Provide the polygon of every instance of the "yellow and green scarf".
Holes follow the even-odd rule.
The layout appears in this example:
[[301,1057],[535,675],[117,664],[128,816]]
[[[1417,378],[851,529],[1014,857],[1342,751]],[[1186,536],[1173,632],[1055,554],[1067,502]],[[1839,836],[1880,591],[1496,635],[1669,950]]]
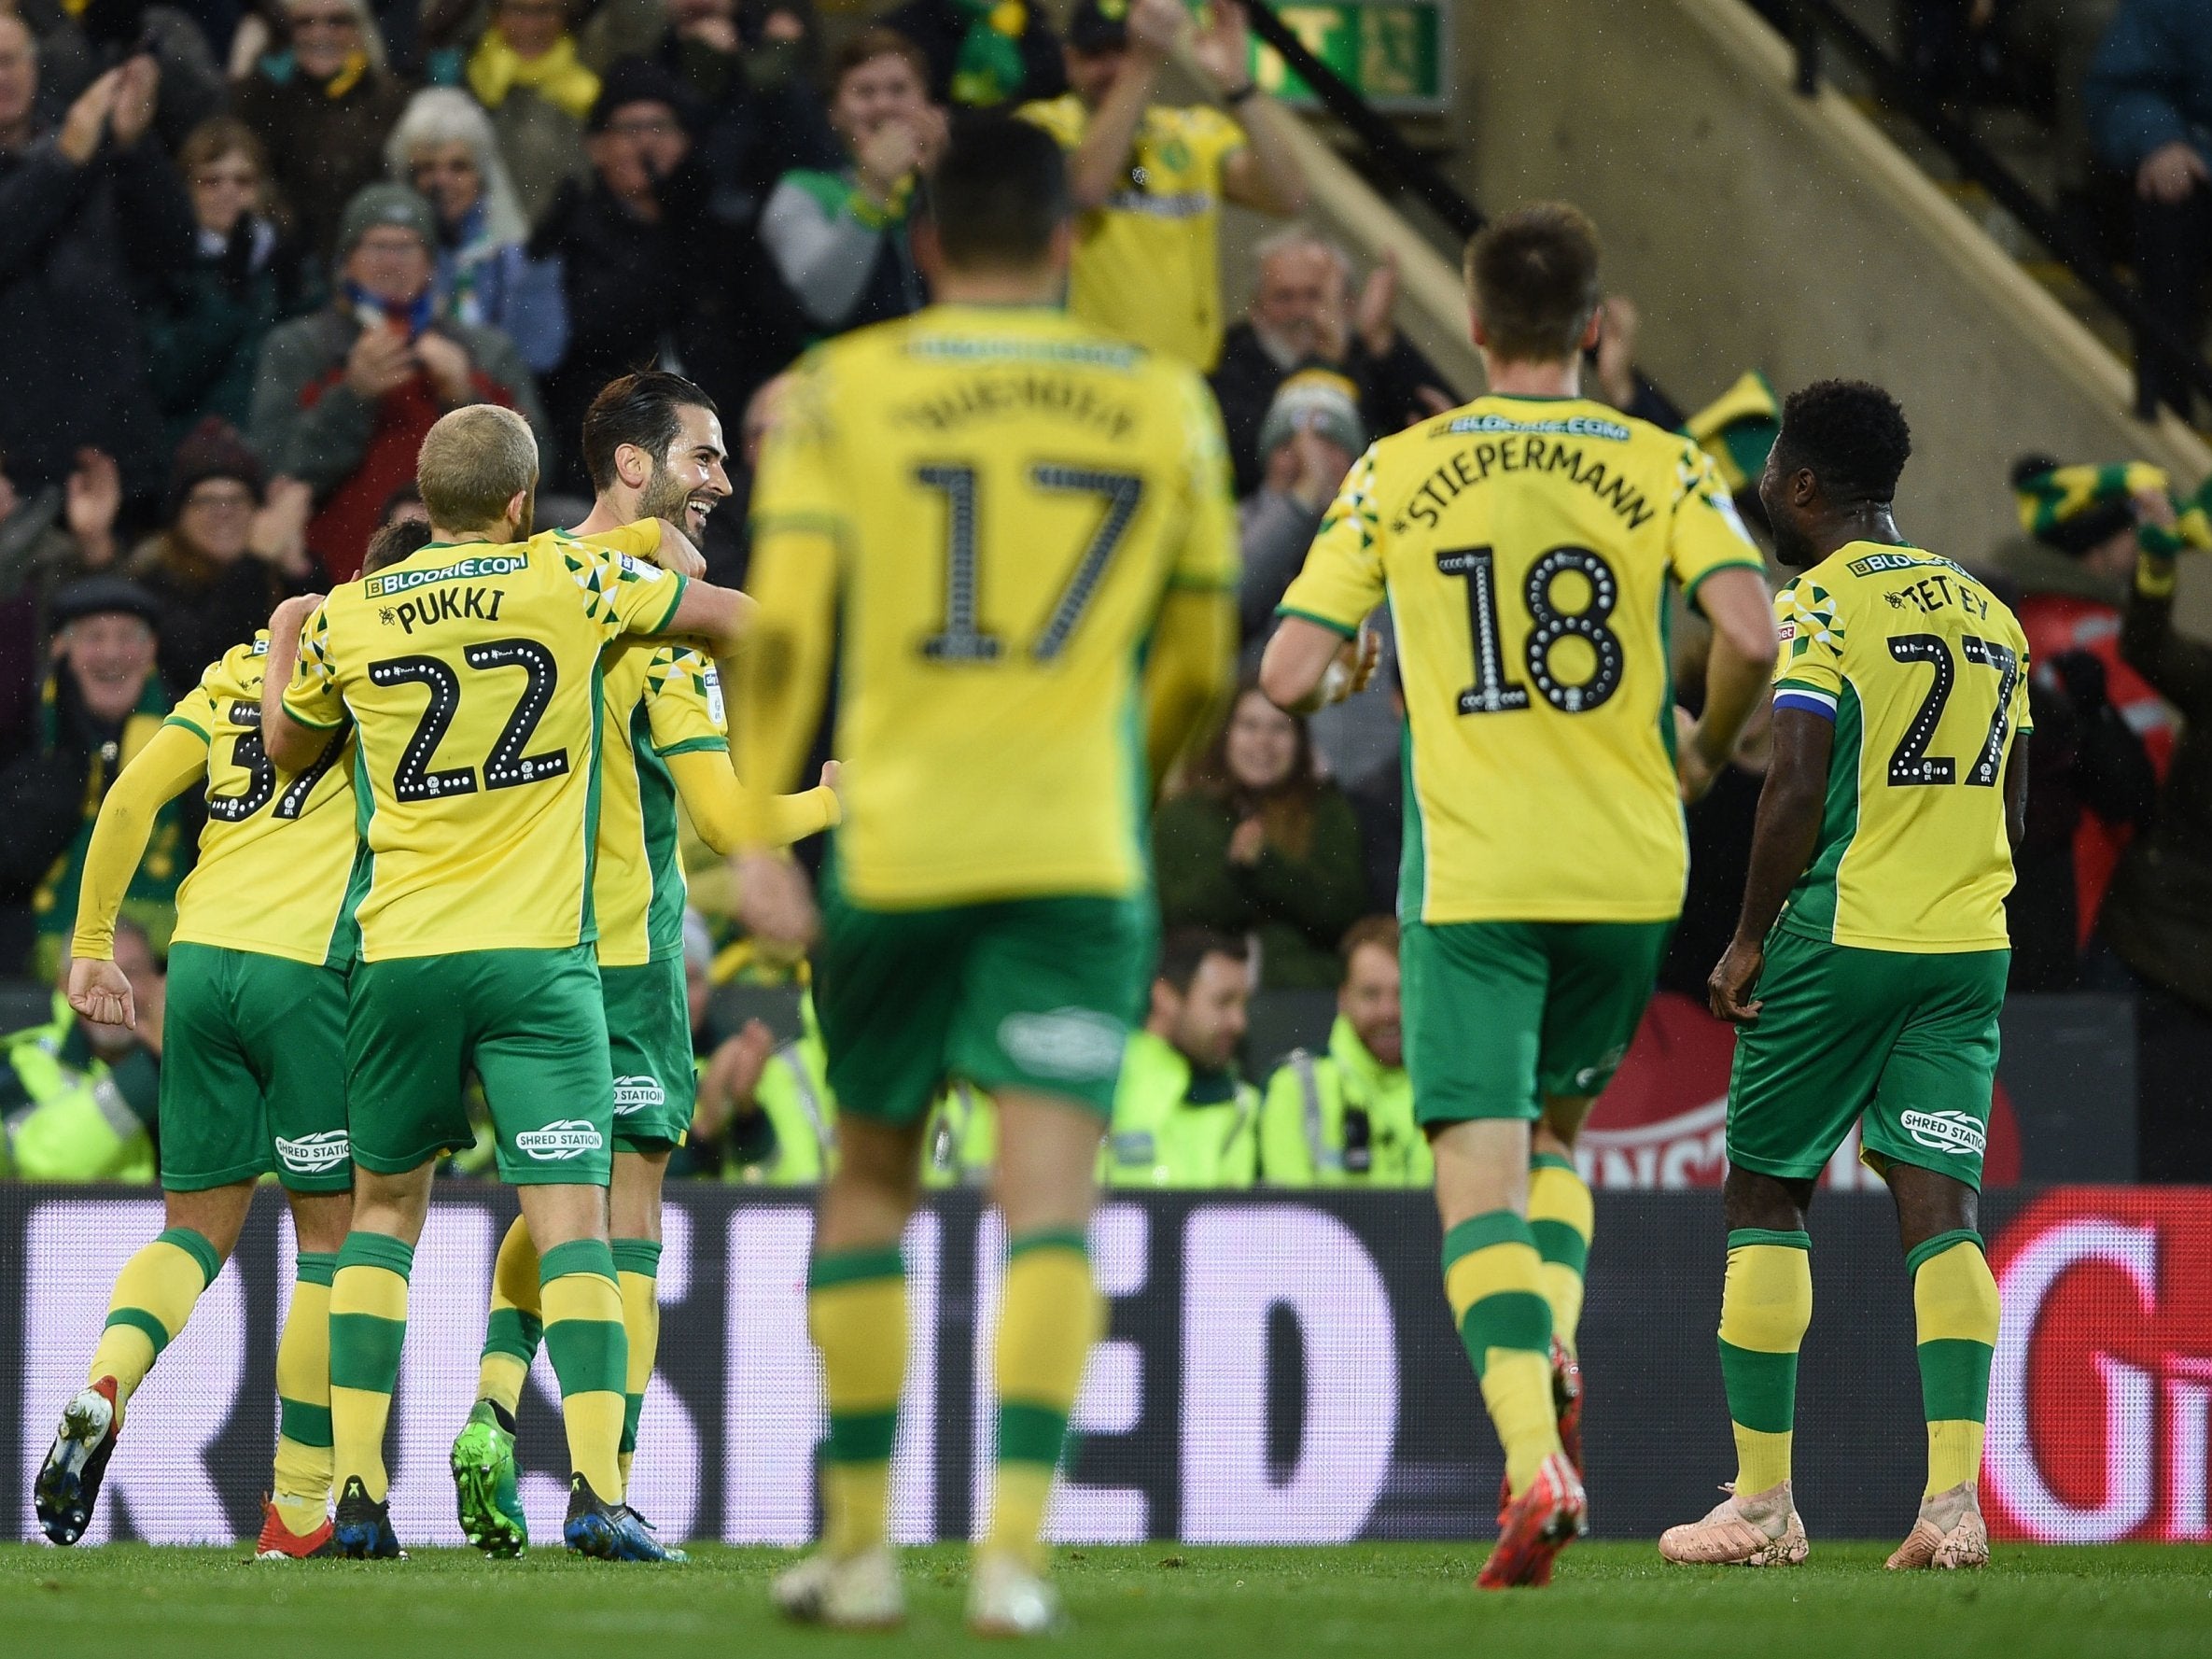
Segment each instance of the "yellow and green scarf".
[[496,26],[487,29],[469,61],[466,73],[470,89],[487,108],[497,109],[515,88],[526,88],[580,121],[587,118],[600,92],[600,77],[580,61],[574,37],[565,33],[551,49],[532,60],[519,56]]

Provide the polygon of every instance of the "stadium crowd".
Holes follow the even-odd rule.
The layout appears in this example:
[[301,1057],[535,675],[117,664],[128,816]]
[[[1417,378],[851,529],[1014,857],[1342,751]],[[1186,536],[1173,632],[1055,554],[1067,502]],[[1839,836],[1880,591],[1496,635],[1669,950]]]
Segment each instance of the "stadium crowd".
[[[1218,399],[1239,496],[1246,688],[1154,826],[1163,959],[1105,1157],[1110,1180],[1150,1186],[1429,1182],[1400,1055],[1395,923],[1404,716],[1387,643],[1371,688],[1308,721],[1281,712],[1250,681],[1280,600],[1349,469],[1372,439],[1451,407],[1463,395],[1399,330],[1394,264],[1359,273],[1345,251],[1295,219],[1307,198],[1281,108],[1252,83],[1243,19],[1222,0],[1189,42],[1211,103],[1162,103],[1159,77],[1184,14],[1177,0],[1079,0],[1060,35],[1040,8],[908,0],[877,17],[819,16],[812,0],[401,0],[0,3],[0,970],[56,979],[86,845],[105,787],[208,665],[288,598],[350,578],[380,526],[423,513],[411,481],[421,436],[452,406],[495,401],[529,420],[545,463],[541,524],[581,520],[591,495],[578,447],[584,407],[612,375],[645,366],[678,369],[709,392],[733,429],[732,499],[711,514],[704,554],[716,582],[743,583],[747,484],[786,368],[809,343],[917,310],[930,297],[907,244],[908,208],[956,108],[1014,106],[1060,140],[1084,222],[1069,303],[1085,320],[1206,370]],[[2195,734],[2212,707],[2212,661],[2134,578],[2137,543],[2206,545],[2205,513],[2148,469],[2025,459],[2015,471],[2023,536],[1977,563],[2017,598],[2037,653],[2034,818],[2012,909],[2016,989],[2123,991],[2141,1010],[2144,1100],[2196,1099],[2212,1049],[2212,760]],[[161,960],[199,826],[183,802],[166,808],[126,897],[123,959],[147,1013],[135,1039],[91,1035],[66,1013],[11,1040],[0,1087],[20,1174],[149,1179]],[[797,1184],[820,1177],[834,1116],[815,1030],[782,1047],[759,1019],[724,1029],[717,984],[803,982],[804,970],[735,935],[729,878],[698,845],[686,951],[703,1087],[679,1174]],[[2172,305],[2195,305],[2203,276],[2212,57],[2130,71],[2130,46],[2202,4],[2122,0],[2093,84],[2093,125],[2181,247]],[[1697,436],[1756,520],[1755,480],[1778,424],[1772,391],[1754,373],[1687,422],[1634,374],[1635,309],[1614,299],[1588,377],[1607,402]],[[1691,896],[1662,983],[1696,995],[1733,919],[1763,761],[1757,730],[1693,818]],[[974,1181],[992,1158],[989,1105],[963,1087],[940,1101],[929,1141],[932,1180]],[[1328,1038],[1280,1060],[1246,1040],[1253,994],[1335,995]],[[2143,1165],[2162,1179],[2212,1177],[2206,1113],[2145,1111]],[[1220,269],[1224,201],[1286,220],[1241,271]],[[1676,665],[1691,704],[1702,645],[1686,618]]]

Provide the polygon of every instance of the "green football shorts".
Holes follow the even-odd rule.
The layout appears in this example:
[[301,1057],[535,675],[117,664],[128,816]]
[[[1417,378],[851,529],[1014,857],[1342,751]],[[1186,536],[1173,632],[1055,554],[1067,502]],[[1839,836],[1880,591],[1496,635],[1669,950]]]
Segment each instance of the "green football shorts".
[[841,1109],[893,1125],[919,1124],[946,1077],[961,1077],[985,1090],[1014,1088],[1073,1099],[1110,1118],[1124,1047],[1147,991],[1156,948],[1156,921],[1148,897],[1054,896],[907,910],[867,909],[849,903],[826,880],[823,938],[815,963],[815,1001],[827,1053],[829,1083]]
[[1949,953],[1909,953],[1839,946],[1778,928],[1768,936],[1764,967],[1754,992],[1762,1005],[1757,1023],[1740,1031],[1730,1076],[1726,1150],[1731,1164],[1787,1180],[1816,1177],[1856,1123],[1866,1161],[1878,1172],[1894,1160],[1950,1176],[1979,1190],[1999,1046],[1999,1024],[2010,952],[2006,949]]
[[363,963],[353,970],[347,1039],[354,1159],[378,1174],[406,1173],[445,1150],[461,1150],[475,1144],[462,1101],[466,1074],[473,1068],[482,1083],[493,1120],[499,1175],[511,1184],[607,1185],[610,1175],[614,1091],[600,978],[590,945],[563,949],[501,949]]
[[159,1101],[161,1182],[167,1191],[203,1191],[274,1172],[287,1189],[303,1193],[339,1193],[351,1188],[346,1105],[346,971],[255,952],[188,942],[173,944],[168,963]]
[[599,968],[614,1087],[613,1146],[618,1151],[665,1153],[682,1144],[688,1132],[695,1101],[696,1087],[683,960],[679,956],[638,965]]
[[1673,932],[1674,922],[1547,922],[1470,921],[1405,926],[1401,950],[1407,1059],[1418,1121],[1426,1124],[1492,1118],[1536,1119],[1548,1097],[1594,1097],[1604,1089],[1624,1057],[1655,987],[1657,974]]

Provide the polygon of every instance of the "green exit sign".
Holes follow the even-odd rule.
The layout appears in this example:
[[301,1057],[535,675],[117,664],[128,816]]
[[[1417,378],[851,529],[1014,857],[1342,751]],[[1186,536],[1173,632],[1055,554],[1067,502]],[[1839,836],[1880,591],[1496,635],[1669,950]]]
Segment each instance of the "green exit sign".
[[[1326,0],[1323,3],[1277,5],[1276,15],[1305,47],[1379,109],[1404,112],[1443,111],[1449,99],[1448,0]],[[1260,87],[1287,103],[1309,106],[1316,103],[1311,91],[1273,49],[1253,39],[1253,74]]]

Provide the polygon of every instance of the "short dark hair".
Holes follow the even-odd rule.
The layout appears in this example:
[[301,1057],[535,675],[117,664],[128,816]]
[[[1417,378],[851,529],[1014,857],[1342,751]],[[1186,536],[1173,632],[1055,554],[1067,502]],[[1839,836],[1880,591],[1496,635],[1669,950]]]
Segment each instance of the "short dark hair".
[[1183,925],[1169,929],[1164,935],[1155,977],[1169,984],[1180,994],[1187,993],[1205,958],[1218,954],[1242,962],[1247,950],[1239,939],[1215,929],[1194,925]]
[[1030,267],[1045,258],[1054,233],[1071,214],[1065,159],[1057,140],[1035,124],[1001,114],[963,115],[955,120],[946,148],[925,183],[922,210],[931,223],[946,261],[960,268]]
[[615,451],[623,444],[639,447],[657,458],[665,456],[679,431],[679,409],[694,405],[719,416],[719,409],[706,391],[681,375],[657,369],[622,375],[604,386],[588,408],[582,426],[582,451],[589,478],[595,492],[604,492],[615,479]]
[[1911,431],[1900,406],[1885,390],[1868,382],[1832,379],[1813,383],[1790,394],[1784,406],[1781,429],[1774,445],[1774,465],[1779,472],[1812,471],[1827,496],[1841,501],[1890,502],[1911,449]]
[[1483,328],[1490,352],[1503,361],[1559,361],[1574,357],[1603,298],[1599,285],[1600,243],[1594,225],[1579,209],[1566,203],[1541,203],[1518,210],[1492,222],[1469,241],[1464,255],[1464,274],[1471,304]]
[[1400,949],[1400,927],[1396,918],[1384,914],[1365,916],[1354,922],[1342,937],[1339,946],[1340,959],[1348,975],[1352,960],[1360,949],[1371,946],[1379,947],[1395,958]]
[[827,82],[833,99],[845,77],[853,71],[884,56],[897,56],[908,63],[926,91],[931,79],[928,58],[912,39],[896,30],[880,24],[872,24],[848,36],[832,56]]
[[432,532],[427,523],[420,519],[404,519],[383,525],[371,536],[359,575],[366,577],[408,557],[429,542]]

